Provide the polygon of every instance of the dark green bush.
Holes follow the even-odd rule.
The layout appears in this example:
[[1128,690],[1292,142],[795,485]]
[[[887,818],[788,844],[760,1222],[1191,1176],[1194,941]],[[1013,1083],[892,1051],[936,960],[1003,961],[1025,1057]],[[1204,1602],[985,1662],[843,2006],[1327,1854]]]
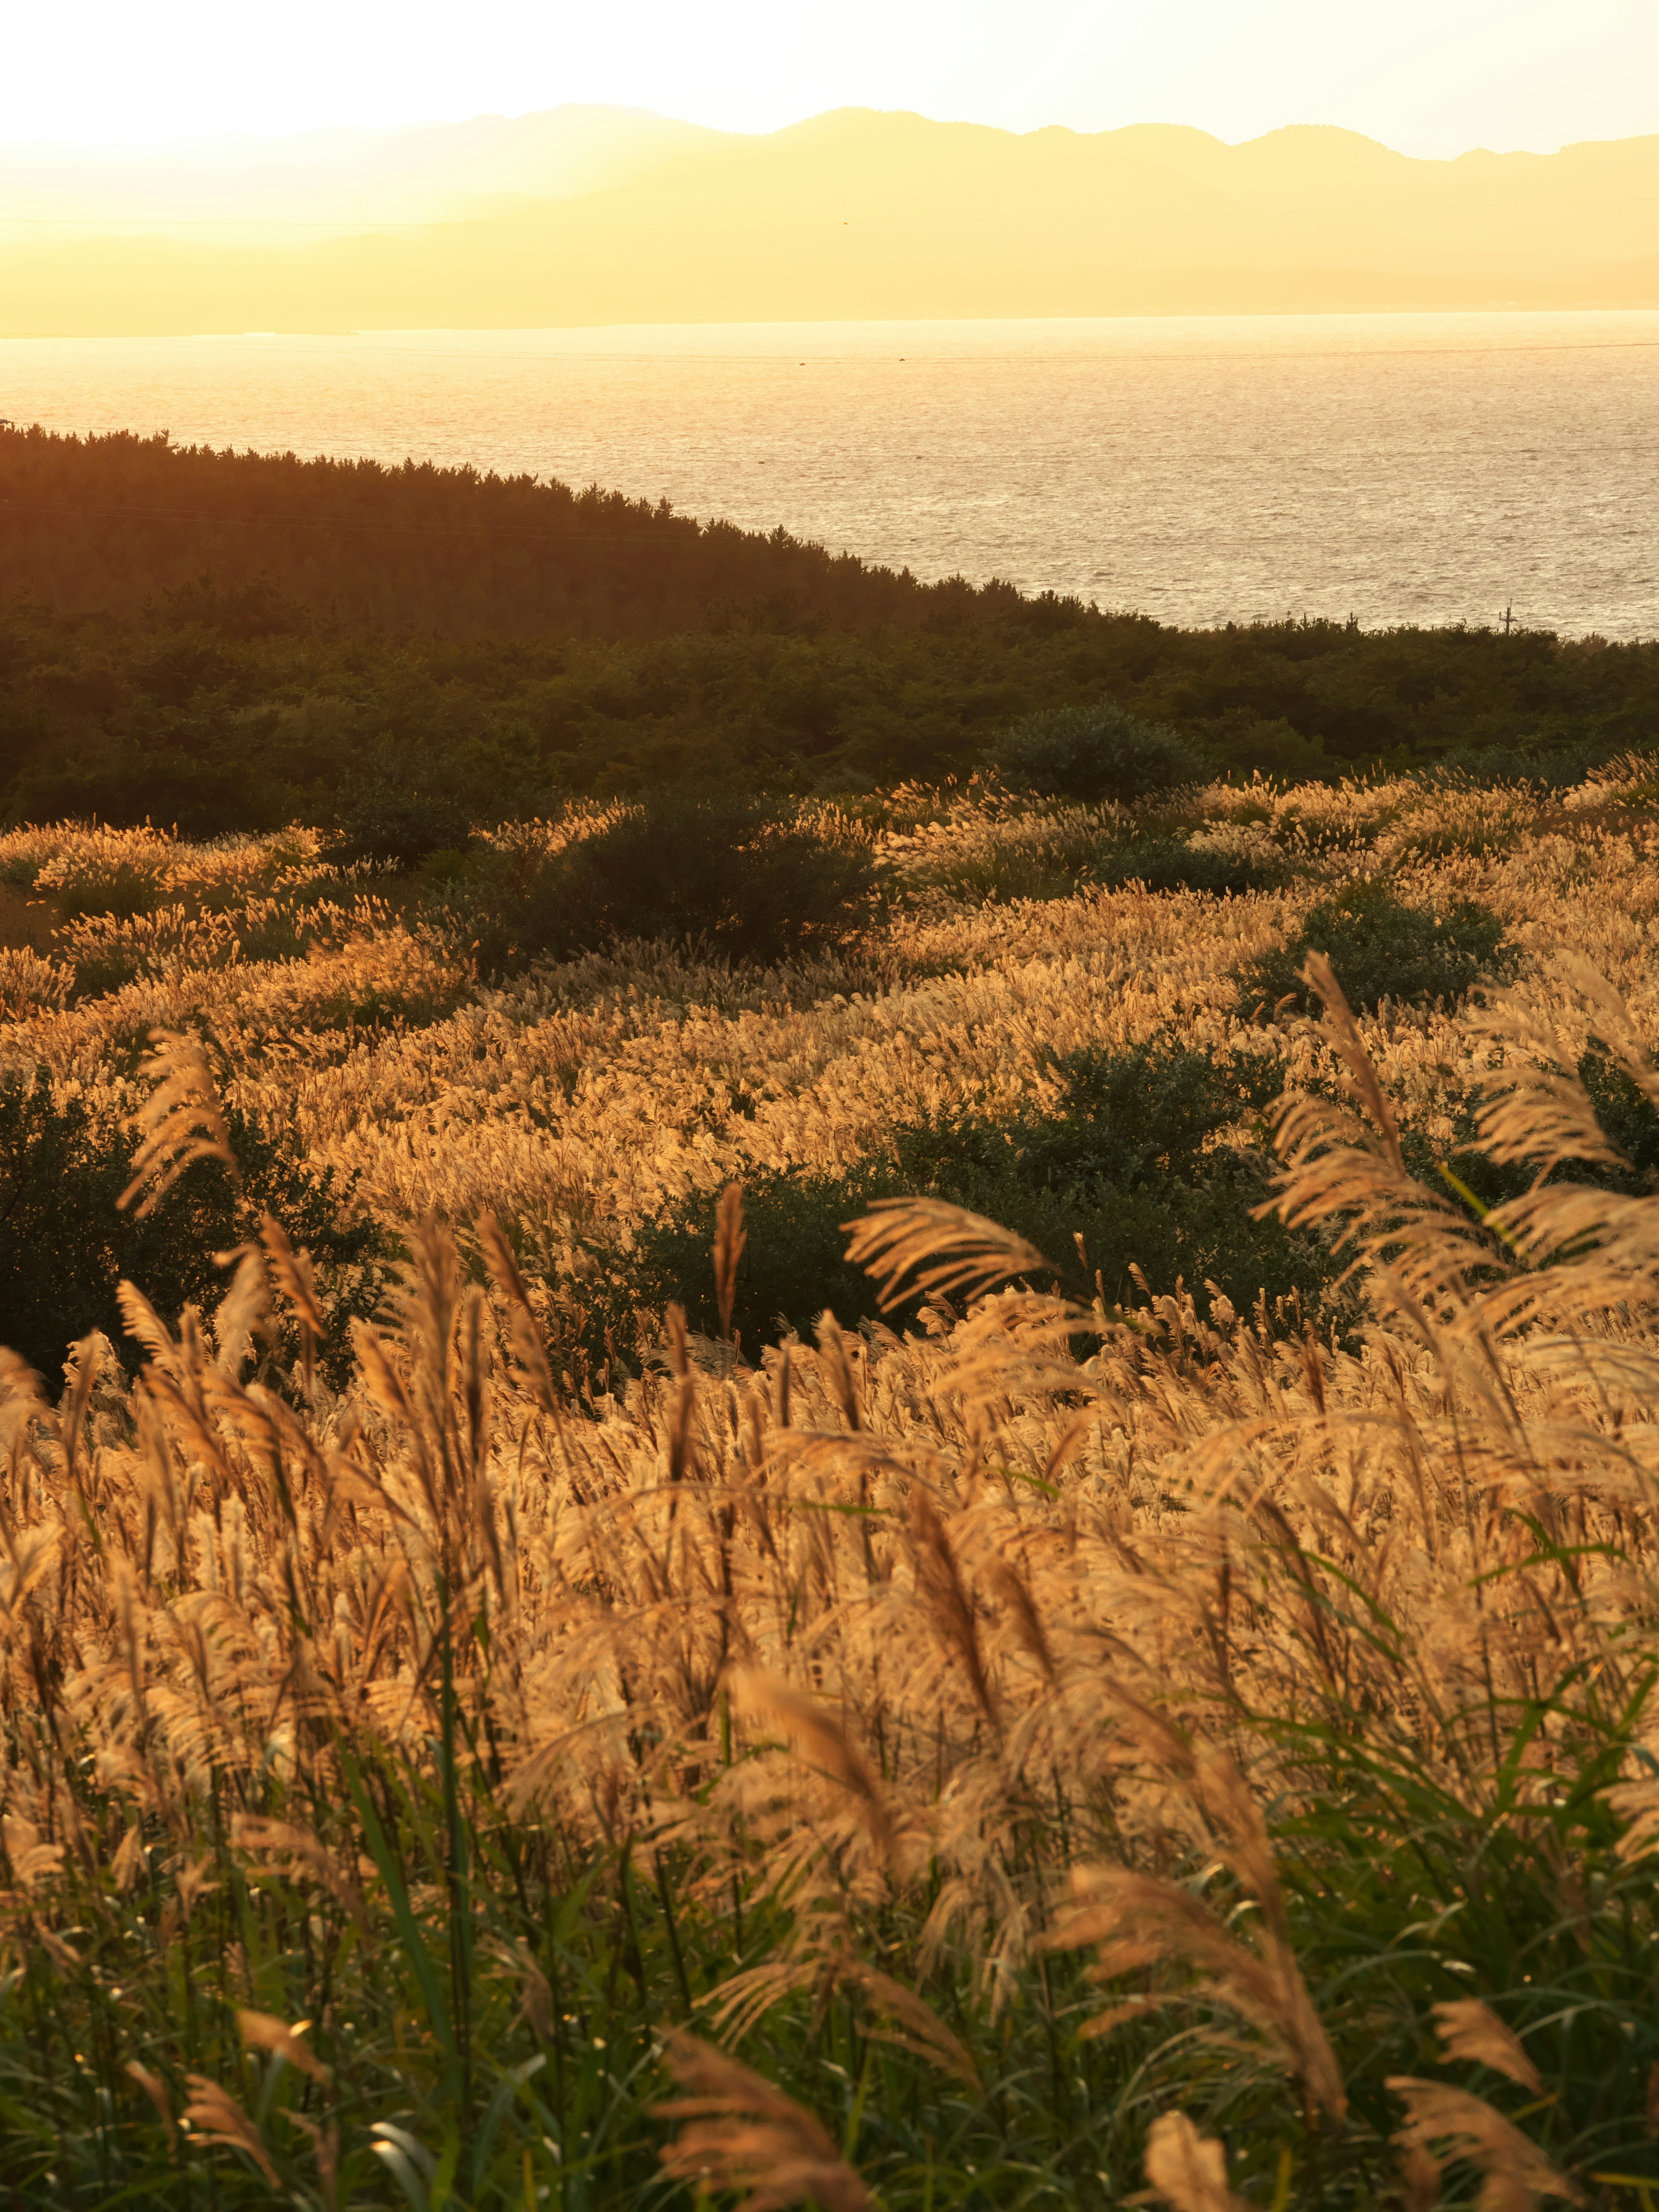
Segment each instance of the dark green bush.
[[[1431,1139],[1419,1122],[1402,1129],[1402,1149],[1408,1170],[1418,1182],[1449,1194],[1476,1220],[1492,1208],[1522,1196],[1535,1181],[1535,1168],[1525,1161],[1494,1161],[1481,1147],[1479,1133],[1480,1093],[1467,1085],[1449,1082],[1437,1092],[1433,1104],[1445,1133]],[[1659,1112],[1625,1069],[1594,1043],[1579,1059],[1577,1068],[1603,1135],[1623,1155],[1623,1164],[1567,1159],[1550,1169],[1547,1181],[1589,1186],[1626,1196],[1645,1196],[1659,1188]]]
[[[1627,1169],[1607,1169],[1601,1171],[1612,1185],[1629,1195],[1640,1195],[1659,1188],[1659,1115],[1652,1103],[1625,1068],[1593,1048],[1582,1055],[1577,1070],[1589,1093],[1601,1128],[1628,1164]],[[1582,1180],[1588,1169],[1575,1170]]]
[[[1130,1268],[1138,1266],[1154,1294],[1172,1291],[1180,1278],[1200,1297],[1211,1280],[1241,1310],[1286,1297],[1316,1307],[1333,1270],[1318,1239],[1250,1216],[1267,1192],[1267,1162],[1258,1148],[1212,1142],[1222,1133],[1251,1122],[1281,1085],[1279,1062],[1237,1054],[1218,1057],[1165,1040],[1119,1052],[1079,1052],[1057,1065],[1067,1094],[1057,1113],[1011,1121],[967,1113],[896,1128],[886,1150],[838,1177],[772,1172],[752,1178],[744,1193],[748,1243],[738,1273],[734,1322],[746,1347],[773,1339],[780,1321],[804,1334],[827,1305],[844,1322],[872,1318],[878,1308],[872,1285],[846,1261],[844,1228],[877,1198],[904,1194],[940,1197],[1004,1224],[1042,1250],[1073,1291],[1092,1289],[1096,1273],[1108,1302],[1133,1305],[1142,1297]],[[711,1253],[715,1201],[711,1194],[682,1206],[640,1232],[607,1318],[616,1341],[626,1340],[634,1311],[653,1316],[671,1297],[685,1304],[692,1328],[711,1335],[718,1328]],[[902,1324],[912,1306],[888,1317]]]
[[1011,787],[1087,801],[1130,802],[1200,779],[1206,770],[1203,758],[1175,731],[1137,717],[1109,700],[1089,706],[1055,708],[1028,716],[1008,730],[986,751],[986,761]]
[[[1239,1309],[1295,1295],[1316,1304],[1330,1267],[1318,1240],[1251,1218],[1251,1209],[1267,1196],[1269,1164],[1260,1145],[1261,1109],[1282,1086],[1277,1059],[1211,1054],[1167,1038],[1117,1051],[1093,1050],[1071,1054],[1057,1064],[1066,1093],[1059,1111],[1005,1123],[969,1117],[899,1137],[896,1152],[913,1182],[1020,1232],[1075,1280],[1097,1273],[1108,1302],[1134,1304],[1140,1295],[1130,1270],[1137,1267],[1155,1294],[1173,1291],[1178,1279],[1201,1297],[1210,1280]],[[1243,1126],[1244,1144],[1214,1141]],[[1085,1257],[1080,1265],[1073,1238],[1082,1237]]]
[[1512,969],[1514,956],[1500,918],[1477,901],[1458,900],[1439,912],[1407,903],[1378,878],[1357,882],[1310,908],[1299,931],[1281,950],[1240,971],[1243,999],[1275,1003],[1288,997],[1299,1012],[1316,1012],[1318,1002],[1299,979],[1309,951],[1322,951],[1328,959],[1348,1002],[1355,1010],[1373,1012],[1384,997],[1401,1001],[1460,998],[1481,980],[1500,978]]
[[1452,782],[1480,787],[1525,781],[1544,791],[1558,790],[1575,785],[1607,758],[1611,750],[1606,741],[1587,737],[1577,742],[1499,744],[1458,746],[1444,752],[1437,764],[1437,775]]
[[465,846],[481,805],[456,762],[437,753],[382,744],[343,776],[337,791],[334,818],[323,848],[326,858],[341,864],[368,860],[415,866],[437,852]]
[[[826,1307],[848,1325],[876,1316],[878,1302],[870,1278],[847,1261],[845,1224],[867,1209],[875,1199],[898,1194],[908,1185],[890,1160],[861,1162],[841,1176],[764,1171],[753,1174],[744,1184],[744,1207],[747,1243],[738,1273],[732,1325],[742,1346],[750,1351],[790,1331],[807,1338]],[[638,1233],[635,1252],[625,1264],[621,1297],[605,1316],[619,1340],[629,1341],[635,1310],[655,1316],[672,1299],[684,1305],[691,1329],[709,1336],[719,1333],[712,1257],[716,1198],[708,1194],[684,1204]]]
[[692,939],[732,957],[775,958],[813,942],[833,942],[855,928],[867,910],[874,880],[873,857],[866,846],[831,842],[804,823],[790,806],[731,788],[670,787],[648,794],[638,808],[608,829],[529,867],[507,864],[455,908],[486,969],[507,973],[537,958],[564,959],[629,937]]
[[70,1345],[95,1328],[137,1360],[137,1348],[125,1336],[115,1292],[123,1278],[135,1283],[170,1326],[186,1304],[210,1310],[230,1279],[211,1258],[256,1236],[262,1214],[269,1211],[314,1261],[330,1330],[320,1352],[325,1373],[343,1373],[349,1364],[349,1322],[373,1312],[382,1295],[393,1246],[372,1222],[348,1220],[353,1191],[337,1185],[331,1168],[313,1175],[282,1145],[261,1135],[234,1111],[227,1115],[240,1176],[210,1159],[194,1163],[155,1212],[143,1221],[116,1205],[131,1178],[131,1144],[124,1133],[96,1124],[76,1099],[56,1105],[46,1075],[0,1083],[0,1340],[55,1385]]

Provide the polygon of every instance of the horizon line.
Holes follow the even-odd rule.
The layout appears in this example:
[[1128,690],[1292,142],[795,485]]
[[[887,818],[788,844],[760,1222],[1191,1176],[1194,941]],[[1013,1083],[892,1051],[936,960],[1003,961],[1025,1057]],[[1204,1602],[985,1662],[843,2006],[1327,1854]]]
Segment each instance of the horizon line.
[[1659,129],[1598,137],[1565,138],[1550,149],[1472,144],[1453,154],[1418,154],[1346,125],[1298,118],[1240,138],[1227,139],[1198,124],[1152,118],[1086,129],[1058,121],[1020,128],[963,116],[929,114],[920,109],[849,102],[803,114],[765,130],[745,130],[699,123],[684,116],[621,101],[569,100],[514,112],[484,108],[464,116],[419,117],[395,123],[316,123],[283,131],[224,131],[149,139],[0,138],[0,163],[21,155],[154,159],[191,150],[199,155],[213,149],[282,147],[308,140],[386,140],[431,131],[459,131],[480,124],[520,124],[568,112],[643,118],[703,133],[712,139],[762,141],[841,116],[866,116],[919,121],[942,129],[967,129],[1021,140],[1054,133],[1083,139],[1115,137],[1135,131],[1172,131],[1200,137],[1229,150],[1239,150],[1293,131],[1327,133],[1357,140],[1406,161],[1445,167],[1482,154],[1500,161],[1523,156],[1544,161],[1581,146],[1629,145],[1659,136]]

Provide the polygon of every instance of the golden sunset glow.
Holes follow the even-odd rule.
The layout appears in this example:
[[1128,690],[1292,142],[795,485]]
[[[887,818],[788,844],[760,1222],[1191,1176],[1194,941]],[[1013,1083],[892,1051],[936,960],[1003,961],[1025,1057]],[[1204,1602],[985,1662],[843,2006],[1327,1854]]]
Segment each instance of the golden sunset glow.
[[1451,155],[1477,146],[1548,151],[1574,139],[1629,137],[1659,128],[1659,25],[1645,0],[1175,0],[1152,7],[1107,0],[854,0],[832,10],[788,0],[719,0],[695,8],[645,0],[615,8],[578,8],[563,0],[476,0],[463,16],[429,0],[304,0],[228,9],[203,0],[159,0],[148,9],[89,0],[76,8],[11,10],[0,94],[0,141],[122,144],[385,126],[544,109],[573,102],[641,107],[726,130],[763,133],[848,105],[909,111],[1024,131],[1055,123],[1088,132],[1141,122],[1188,123],[1234,143],[1293,122],[1336,124],[1412,153]]
[[1653,0],[639,0],[632,6],[90,0],[9,13],[0,44],[0,2212],[1655,2212],[1659,2196],[1659,19]]
[[1335,128],[1296,125],[1234,147],[1192,129],[1149,125],[1088,137],[1055,127],[1024,135],[850,109],[759,137],[709,132],[621,112],[571,109],[521,121],[434,128],[370,148],[343,171],[319,162],[270,173],[36,172],[15,204],[35,210],[0,231],[0,335],[82,335],[248,329],[377,328],[1448,308],[1650,306],[1659,301],[1659,137],[1573,147],[1553,155],[1468,153],[1453,161],[1416,160]]

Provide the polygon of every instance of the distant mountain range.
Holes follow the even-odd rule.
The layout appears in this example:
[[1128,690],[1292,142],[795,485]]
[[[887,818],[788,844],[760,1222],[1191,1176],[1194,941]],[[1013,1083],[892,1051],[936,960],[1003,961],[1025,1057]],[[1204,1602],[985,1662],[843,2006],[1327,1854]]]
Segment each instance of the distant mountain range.
[[1471,152],[1452,161],[1416,160],[1334,127],[1295,126],[1232,147],[1194,129],[1150,125],[1089,136],[1055,127],[1025,134],[866,110],[841,110],[763,137],[720,133],[629,110],[568,106],[538,114],[374,133],[320,131],[290,140],[207,140],[162,149],[0,148],[0,335],[123,335],[263,330],[546,326],[616,323],[1502,307],[1659,307],[1659,136],[1571,146],[1551,155]]

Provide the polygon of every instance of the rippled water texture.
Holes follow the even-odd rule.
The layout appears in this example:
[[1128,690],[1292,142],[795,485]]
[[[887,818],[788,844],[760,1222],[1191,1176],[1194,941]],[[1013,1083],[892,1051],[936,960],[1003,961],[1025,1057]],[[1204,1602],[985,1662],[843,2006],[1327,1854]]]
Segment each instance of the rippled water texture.
[[673,327],[0,343],[0,414],[64,430],[168,428],[176,441],[457,463],[604,484],[755,527],[783,528],[924,575],[999,576],[1192,625],[1291,612],[1358,617],[1363,623],[1492,621],[1507,604],[1528,624],[1626,638],[1659,632],[1659,312]]

